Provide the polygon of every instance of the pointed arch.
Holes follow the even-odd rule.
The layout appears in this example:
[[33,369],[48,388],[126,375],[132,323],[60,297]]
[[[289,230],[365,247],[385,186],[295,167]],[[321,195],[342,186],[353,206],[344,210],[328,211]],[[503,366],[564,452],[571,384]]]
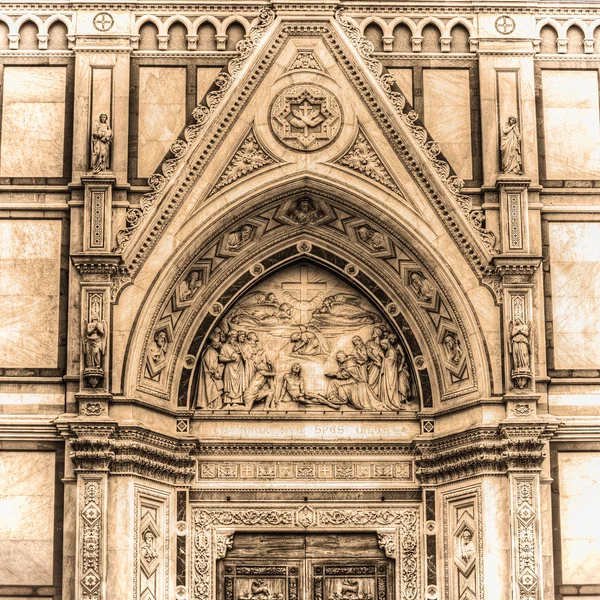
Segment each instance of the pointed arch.
[[445,35],[445,31],[446,27],[442,21],[438,18],[431,16],[425,18],[418,22],[416,29],[416,36],[422,36],[423,30],[427,25],[431,24],[437,27],[439,31],[440,36]]
[[457,25],[462,25],[468,30],[470,37],[475,37],[476,33],[475,29],[472,23],[467,19],[460,17],[455,17],[448,22],[445,27],[444,35],[451,36],[452,29]]
[[55,14],[50,17],[43,23],[44,27],[44,31],[39,33],[48,34],[50,28],[54,23],[58,22],[62,22],[66,26],[67,30],[67,35],[74,35],[74,28],[73,23],[67,16],[60,14]]
[[246,18],[241,15],[232,15],[223,20],[221,27],[223,32],[226,32],[228,27],[235,22],[239,23],[244,28],[246,35],[249,33],[251,27],[250,23]]
[[407,26],[410,30],[412,35],[415,36],[416,34],[416,26],[415,22],[411,19],[404,16],[394,18],[389,24],[389,28],[390,34],[388,35],[393,35],[394,30],[398,25],[403,24]]
[[44,24],[38,16],[32,13],[26,13],[17,19],[14,24],[14,28],[16,33],[18,33],[23,24],[29,21],[35,24],[38,30],[38,34],[41,34],[45,32]]
[[[324,182],[316,182],[305,176],[290,184],[290,189],[271,194],[259,193],[234,207],[230,206],[189,228],[186,241],[156,273],[145,299],[141,299],[136,328],[130,338],[125,354],[128,358],[122,374],[123,393],[167,405],[183,394],[181,385],[193,385],[182,365],[195,363],[202,344],[217,316],[209,313],[219,302],[226,302],[219,310],[224,312],[246,288],[252,285],[254,265],[261,263],[268,270],[289,259],[300,243],[306,242],[316,254],[313,260],[324,260],[324,251],[331,256],[328,264],[340,274],[347,265],[355,265],[363,280],[362,286],[372,302],[384,311],[391,304],[412,332],[427,366],[433,401],[438,407],[442,399],[457,402],[490,394],[491,369],[483,336],[476,314],[460,281],[452,276],[442,257],[415,236],[408,227],[382,216],[366,197],[357,198],[350,192],[332,194]],[[325,219],[314,227],[296,228],[286,215],[291,203],[308,196],[319,208]],[[162,383],[144,375],[153,341],[159,331],[164,331],[169,342]],[[244,225],[252,229],[251,241],[242,253],[227,249],[226,239]],[[420,272],[436,288],[429,299],[419,298],[410,286],[411,272]],[[381,235],[381,246],[375,249],[367,247],[358,237],[357,230],[362,225]],[[198,294],[185,300],[178,295],[193,270],[201,282]],[[448,338],[459,341],[460,355],[453,365],[447,349]],[[121,300],[128,302],[126,291]]]
[[188,35],[195,35],[195,30],[192,22],[186,16],[182,15],[173,15],[164,22],[164,30],[168,33],[171,26],[175,23],[180,23],[184,25],[186,29]]
[[193,33],[196,34],[199,28],[203,23],[208,22],[214,26],[216,31],[216,35],[224,35],[224,30],[221,22],[216,18],[210,15],[204,14],[196,18],[193,22]]
[[164,26],[164,23],[157,17],[153,15],[148,14],[141,17],[135,22],[134,29],[134,33],[139,36],[141,27],[146,23],[151,22],[157,27],[158,35],[167,35],[167,31]]

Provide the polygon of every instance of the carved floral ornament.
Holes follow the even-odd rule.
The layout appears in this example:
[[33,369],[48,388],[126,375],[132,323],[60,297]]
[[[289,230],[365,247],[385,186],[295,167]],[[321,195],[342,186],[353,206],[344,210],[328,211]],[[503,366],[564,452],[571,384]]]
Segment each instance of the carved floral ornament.
[[[392,345],[379,350],[396,357],[400,366],[404,355],[409,372],[407,381],[400,367],[397,383],[390,384],[400,393],[397,409],[401,410],[415,398],[414,385],[431,369],[441,382],[443,397],[476,391],[475,368],[468,340],[464,336],[464,326],[448,293],[427,269],[379,223],[357,216],[349,219],[350,205],[338,206],[339,201],[312,194],[267,202],[239,216],[227,227],[221,222],[217,237],[205,236],[203,250],[189,259],[188,266],[162,295],[162,308],[153,310],[155,323],[148,332],[138,373],[138,390],[162,397],[197,397],[201,369],[208,370],[208,356],[217,352],[213,373],[216,379],[210,387],[215,398],[223,398],[221,387],[227,362],[217,357],[226,339],[215,340],[215,334],[242,333],[242,341],[232,340],[230,345],[265,350],[274,366],[279,365],[275,375],[265,375],[276,389],[270,399],[268,395],[249,404],[265,407],[281,400],[283,375],[291,373],[292,363],[299,363],[301,368],[292,378],[301,378],[306,392],[327,396],[327,388],[307,390],[307,378],[312,377],[310,363],[323,360],[322,372],[338,370],[336,353],[341,350],[348,356],[358,352],[351,338],[358,336],[367,347],[373,342],[373,328],[383,326],[381,339],[388,338]],[[402,300],[386,300],[383,307],[375,309],[359,288],[371,276],[382,277]],[[321,273],[309,264],[286,277],[277,274],[279,261],[299,260],[303,255],[329,263],[347,283],[334,283],[339,277]],[[437,347],[437,359],[423,361],[424,349],[419,349],[416,340],[398,350],[408,326],[404,325],[406,312],[400,306],[411,306],[411,318],[418,321],[419,335],[431,349]],[[336,341],[336,331],[344,327],[347,319],[359,327],[344,343]],[[315,227],[311,242],[301,239],[296,243],[289,238],[300,227]],[[274,262],[265,255],[265,248],[278,247],[282,242],[288,249]],[[324,254],[323,243],[345,249],[356,257]],[[169,393],[170,386],[177,383],[176,365],[184,365],[179,392]],[[225,286],[226,282],[236,290],[237,300],[231,302]],[[200,324],[200,329],[189,347],[181,345]],[[381,397],[381,382],[374,376],[374,394]],[[254,371],[251,365],[242,394],[249,385]],[[218,313],[210,310],[216,297],[220,300]],[[276,277],[278,282],[262,284],[266,277]],[[369,265],[364,264],[366,250],[373,258]],[[412,368],[413,357],[421,357],[416,370]],[[200,401],[200,406],[208,408],[213,402]],[[269,386],[258,386],[261,396]],[[217,270],[213,258],[216,252],[219,257]],[[340,225],[345,229],[346,237],[341,237]],[[185,361],[177,361],[177,356],[186,356]],[[221,400],[215,400],[221,408],[225,407]],[[340,261],[348,261],[348,270]],[[234,284],[236,278],[244,283]]]
[[[126,227],[117,234],[117,252],[122,253],[127,274],[134,276],[168,223],[175,210],[188,194],[245,104],[251,92],[262,80],[278,50],[289,36],[305,34],[309,30],[320,36],[363,98],[401,159],[415,178],[478,276],[483,277],[491,255],[495,252],[495,235],[486,229],[484,211],[473,206],[470,197],[462,193],[463,182],[453,174],[441,155],[439,145],[429,138],[427,131],[418,122],[418,116],[407,104],[392,78],[372,56],[373,46],[362,37],[355,24],[338,12],[336,22],[304,25],[281,23],[268,34],[271,51],[257,59],[256,76],[242,82],[235,81],[274,20],[273,12],[266,8],[260,14],[258,24],[238,46],[241,56],[231,61],[215,82],[216,87],[193,112],[196,123],[186,127],[182,138],[173,143],[170,157],[161,164],[161,171],[150,177],[149,183],[153,191],[143,196],[139,207],[128,210]],[[298,84],[294,97],[306,96],[297,104],[292,103],[293,98],[280,98],[271,115],[281,143],[304,150],[310,150],[333,139],[340,124],[335,98],[327,97],[327,90],[308,89],[315,86]],[[366,82],[360,74],[363,70],[364,62],[381,87],[369,95]],[[156,227],[143,227],[146,238],[130,243],[141,223],[147,220],[156,221]],[[396,110],[391,119],[386,115],[390,109],[381,110],[380,102],[383,97]],[[238,85],[228,106],[220,107],[222,100],[232,87]],[[207,124],[220,118],[219,111],[227,112],[220,127],[208,129]],[[187,160],[192,149],[200,159],[188,167],[194,170],[188,174]],[[365,175],[383,177],[376,165]],[[465,222],[456,221],[457,213],[462,211]],[[199,154],[198,147],[206,144],[207,151]],[[411,156],[416,150],[418,157]]]

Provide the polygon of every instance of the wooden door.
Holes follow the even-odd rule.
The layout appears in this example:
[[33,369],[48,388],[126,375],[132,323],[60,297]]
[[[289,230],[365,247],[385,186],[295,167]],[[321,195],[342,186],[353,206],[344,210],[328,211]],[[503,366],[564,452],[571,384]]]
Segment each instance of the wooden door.
[[233,547],[219,565],[218,600],[393,600],[394,562],[387,558],[378,546],[375,534],[252,534],[242,533],[235,536]]

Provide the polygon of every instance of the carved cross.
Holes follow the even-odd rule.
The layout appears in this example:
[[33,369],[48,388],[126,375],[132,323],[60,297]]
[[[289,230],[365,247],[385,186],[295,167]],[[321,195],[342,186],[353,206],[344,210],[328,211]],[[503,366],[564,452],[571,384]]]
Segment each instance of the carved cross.
[[[283,282],[280,289],[289,291],[293,293],[297,300],[301,302],[310,302],[316,295],[316,293],[310,293],[328,289],[327,288],[327,283],[323,282],[309,282],[308,266],[300,266],[300,282]],[[308,310],[304,310],[300,309],[300,322],[305,325],[310,319],[312,312]]]

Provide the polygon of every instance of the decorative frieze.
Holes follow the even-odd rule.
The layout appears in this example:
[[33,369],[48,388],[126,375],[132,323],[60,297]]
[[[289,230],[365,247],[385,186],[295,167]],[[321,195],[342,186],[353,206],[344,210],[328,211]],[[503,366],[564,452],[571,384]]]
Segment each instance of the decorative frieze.
[[404,462],[380,461],[357,461],[353,462],[343,461],[285,461],[244,461],[240,462],[226,461],[220,461],[200,462],[198,468],[198,480],[203,481],[243,481],[260,480],[264,481],[289,480],[339,481],[360,480],[367,481],[372,480],[393,482],[394,481],[412,481],[412,463],[408,461]]

